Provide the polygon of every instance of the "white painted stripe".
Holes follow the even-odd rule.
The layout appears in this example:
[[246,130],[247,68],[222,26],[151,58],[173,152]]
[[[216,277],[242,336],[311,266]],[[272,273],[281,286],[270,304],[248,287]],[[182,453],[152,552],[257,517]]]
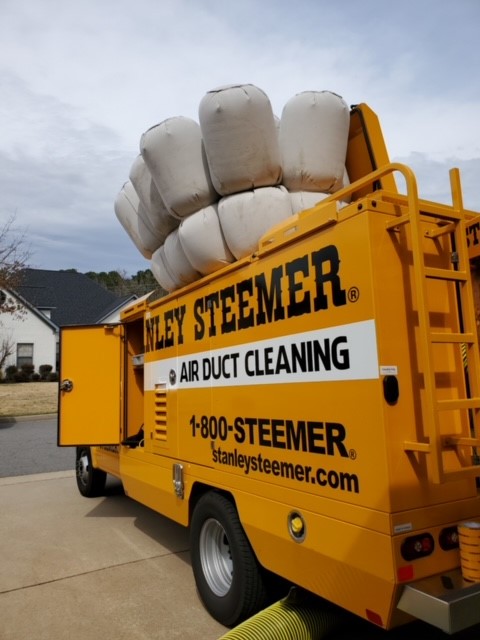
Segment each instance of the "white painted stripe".
[[[379,369],[374,319],[351,324],[306,332],[218,349],[175,358],[162,359],[145,364],[145,390],[153,390],[157,384],[166,382],[168,388],[184,389],[189,388],[216,387],[352,380],[375,379],[379,377]],[[176,382],[172,385],[170,381],[170,373],[173,369],[176,375]]]

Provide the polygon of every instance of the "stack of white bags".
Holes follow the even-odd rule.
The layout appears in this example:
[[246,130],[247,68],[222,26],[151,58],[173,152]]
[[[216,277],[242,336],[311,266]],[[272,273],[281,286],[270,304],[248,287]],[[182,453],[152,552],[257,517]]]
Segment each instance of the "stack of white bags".
[[341,97],[329,91],[308,91],[297,94],[286,103],[279,119],[274,116],[268,96],[253,84],[224,86],[208,92],[199,104],[199,122],[180,116],[170,118],[150,128],[141,136],[140,151],[131,168],[129,178],[115,200],[115,214],[138,249],[147,260],[156,279],[166,291],[171,292],[254,252],[261,237],[272,227],[301,210],[311,207],[330,194],[342,188],[348,179],[345,168],[349,126],[349,108]]

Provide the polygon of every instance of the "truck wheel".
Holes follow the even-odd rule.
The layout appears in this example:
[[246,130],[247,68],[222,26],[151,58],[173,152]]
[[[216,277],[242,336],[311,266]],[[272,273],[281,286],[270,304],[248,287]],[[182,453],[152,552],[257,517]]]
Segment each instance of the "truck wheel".
[[241,524],[235,507],[226,497],[214,492],[210,492],[203,495],[195,506],[192,518],[190,533],[190,542],[192,566],[197,588],[201,599],[208,612],[219,622],[226,626],[234,626],[259,611],[266,603],[266,591],[261,570]]
[[101,470],[94,468],[92,464],[91,453],[89,447],[77,447],[76,452],[76,479],[78,488],[81,494],[86,497],[97,497],[103,493],[105,487],[107,473]]

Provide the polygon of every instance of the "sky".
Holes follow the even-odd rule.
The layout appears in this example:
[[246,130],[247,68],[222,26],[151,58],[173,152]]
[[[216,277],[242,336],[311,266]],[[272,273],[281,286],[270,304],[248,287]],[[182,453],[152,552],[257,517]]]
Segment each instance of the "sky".
[[404,0],[400,3],[381,0],[241,0],[83,0],[75,3],[62,0],[0,0],[0,226],[13,219],[13,233],[22,234],[30,254],[28,266],[41,269],[76,269],[81,272],[117,270],[129,276],[149,268],[149,262],[139,252],[115,216],[114,202],[139,152],[140,137],[148,128],[174,115],[198,119],[198,105],[207,91],[226,84],[251,83],[262,89],[270,99],[274,113],[280,116],[285,103],[297,93],[309,90],[329,90],[341,95],[348,105],[365,103],[378,114],[391,160],[409,165],[417,176],[421,198],[451,203],[448,169],[460,168],[465,206],[480,212],[480,45],[480,0]]

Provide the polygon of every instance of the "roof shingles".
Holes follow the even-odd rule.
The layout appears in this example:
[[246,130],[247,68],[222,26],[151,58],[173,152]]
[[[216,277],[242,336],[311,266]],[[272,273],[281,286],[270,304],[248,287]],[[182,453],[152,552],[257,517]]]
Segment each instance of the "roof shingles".
[[119,297],[112,293],[83,274],[73,271],[56,271],[37,269],[23,269],[21,286],[15,287],[19,294],[33,306],[41,310],[50,309],[52,321],[58,326],[89,324],[95,324],[130,297]]

